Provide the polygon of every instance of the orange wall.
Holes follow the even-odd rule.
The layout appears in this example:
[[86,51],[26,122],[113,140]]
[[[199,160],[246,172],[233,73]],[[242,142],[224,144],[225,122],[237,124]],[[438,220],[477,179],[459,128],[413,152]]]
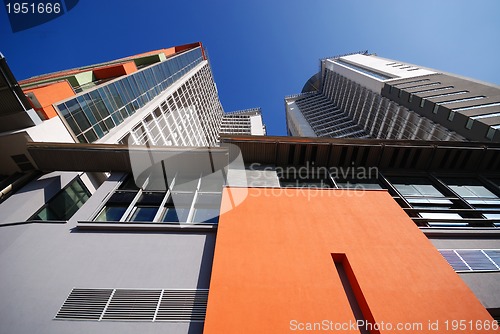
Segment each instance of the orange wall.
[[52,104],[72,96],[75,94],[70,84],[66,81],[61,81],[42,86],[23,90],[25,94],[33,93],[40,104],[42,108],[34,108],[39,112],[45,115],[47,119],[57,116],[55,109]]
[[[221,215],[219,223],[204,334],[234,333],[280,333],[301,332],[291,330],[291,321],[296,319],[292,326],[326,320],[340,324],[355,322],[352,312],[332,258],[332,253],[345,254],[348,263],[343,263],[348,273],[351,268],[354,291],[358,285],[360,305],[365,301],[365,316],[368,310],[377,324],[422,323],[422,330],[412,330],[405,333],[456,333],[461,331],[447,330],[445,321],[460,320],[492,320],[488,313],[465,284],[409,218],[385,191],[312,190],[253,188],[226,188],[223,195],[222,210],[231,205],[230,196],[243,195],[248,190],[248,196],[243,203]],[[387,327],[379,333],[401,333]],[[429,321],[438,324],[439,330],[429,329]],[[359,333],[358,330],[346,330],[341,333]],[[472,333],[477,331],[466,330],[462,333]]]
[[130,62],[122,63],[103,67],[97,68],[92,71],[96,79],[100,80],[101,79],[112,78],[121,76],[129,74],[137,71],[136,64],[132,61]]

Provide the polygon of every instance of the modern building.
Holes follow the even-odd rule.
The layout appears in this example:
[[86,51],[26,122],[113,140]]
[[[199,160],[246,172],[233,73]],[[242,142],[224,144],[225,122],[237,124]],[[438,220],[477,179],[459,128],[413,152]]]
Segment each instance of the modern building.
[[[284,333],[306,330],[373,333],[388,333],[405,330],[414,333],[498,332],[495,320],[500,309],[500,256],[498,204],[500,200],[500,145],[484,142],[480,149],[473,143],[419,141],[238,136],[221,137],[221,147],[209,148],[127,146],[114,144],[28,143],[26,149],[39,175],[0,204],[1,274],[0,332],[12,333],[109,333],[162,332],[175,333]],[[106,171],[110,175],[91,196],[78,177],[81,170],[91,172]],[[47,213],[74,212],[69,219],[57,219]]]
[[253,109],[243,110],[229,113],[225,113],[222,119],[221,127],[219,133],[226,135],[232,134],[237,135],[265,135],[266,131],[265,127],[262,122],[261,112],[260,108],[255,108]]
[[285,101],[288,134],[298,136],[344,138],[415,139],[432,140],[500,141],[500,116],[498,107],[500,106],[500,87],[490,84],[398,61],[383,58],[364,52],[322,59],[320,63],[320,71],[309,79],[303,89],[301,94],[288,97]]
[[[22,82],[24,92],[6,69],[1,93],[9,102],[3,115],[19,124],[1,135],[6,170],[18,172],[2,179],[0,205],[0,333],[266,333],[315,332],[376,333],[498,333],[500,298],[500,144],[487,139],[481,142],[395,139],[366,138],[268,137],[262,124],[260,109],[223,114],[201,45],[153,53],[107,65],[121,74],[109,80],[96,65],[91,72],[65,72]],[[58,77],[75,75],[62,81],[76,94],[45,102],[32,85]],[[149,69],[165,70],[178,65],[181,73],[158,94],[146,87]],[[289,128],[311,131],[297,100],[323,94],[309,93],[287,103]],[[441,133],[446,139],[463,137],[435,123],[431,138]],[[402,124],[394,133],[405,133],[411,126]],[[64,132],[65,140],[57,140],[57,128]],[[115,106],[119,109],[110,115],[103,113]],[[139,93],[131,101],[129,92]]]
[[[2,68],[2,102],[0,106],[0,129],[1,165],[0,174],[8,175],[21,170],[19,159],[28,164],[24,159],[26,155],[21,147],[12,146],[12,142],[30,142],[126,143],[131,145],[210,146],[217,145],[220,131],[223,126],[223,133],[265,134],[260,110],[256,109],[251,113],[224,113],[213,78],[209,63],[200,42],[145,53],[103,63],[38,76],[17,82],[2,56],[0,64]],[[239,117],[243,118],[241,122],[228,121]],[[230,128],[236,122],[238,127]]]

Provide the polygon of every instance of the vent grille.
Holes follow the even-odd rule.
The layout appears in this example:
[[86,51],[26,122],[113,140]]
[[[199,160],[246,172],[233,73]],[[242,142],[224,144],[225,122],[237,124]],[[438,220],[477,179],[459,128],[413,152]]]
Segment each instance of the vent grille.
[[204,321],[206,311],[208,296],[208,290],[201,290],[181,291],[169,290],[164,292],[156,317],[156,321],[172,321],[176,320],[193,321]]
[[456,272],[479,271],[500,271],[500,249],[491,249],[487,250],[475,249],[457,249],[453,250],[440,250],[439,251]]
[[88,289],[74,288],[55,317],[59,320],[83,320],[106,321],[179,321],[203,322],[205,318],[208,296],[208,289],[179,289],[175,290],[159,289]]
[[56,319],[70,319],[93,320],[99,320],[112,294],[113,290],[111,289],[73,289],[56,316]]

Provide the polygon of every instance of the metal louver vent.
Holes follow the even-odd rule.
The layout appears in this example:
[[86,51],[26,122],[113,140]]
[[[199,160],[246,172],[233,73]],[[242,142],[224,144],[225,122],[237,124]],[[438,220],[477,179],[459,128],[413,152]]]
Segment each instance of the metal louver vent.
[[208,290],[169,290],[164,292],[162,300],[159,306],[158,312],[156,316],[156,321],[182,320],[189,321],[204,321],[206,311],[208,296]]
[[74,288],[57,314],[54,319],[63,320],[125,321],[180,321],[203,322],[205,318],[208,295],[208,289],[177,289],[173,290],[161,289],[84,289]]
[[138,320],[153,321],[159,299],[161,295],[162,290],[139,290],[117,289],[111,299],[108,306],[103,315],[102,320]]
[[113,290],[111,289],[78,289],[74,288],[55,317],[57,319],[70,319],[93,320],[99,320],[112,294]]
[[439,250],[439,251],[456,272],[473,271],[500,271],[500,250],[496,249],[489,250],[473,249],[458,249],[453,250]]

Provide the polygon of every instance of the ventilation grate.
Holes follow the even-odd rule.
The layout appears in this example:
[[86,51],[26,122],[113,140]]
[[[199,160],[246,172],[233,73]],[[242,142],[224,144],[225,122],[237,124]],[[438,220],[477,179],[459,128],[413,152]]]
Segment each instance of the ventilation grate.
[[78,289],[74,288],[55,317],[57,319],[69,319],[92,320],[99,320],[112,294],[113,290],[111,289]]
[[439,251],[456,272],[477,271],[500,271],[500,249],[491,249],[487,250],[475,249],[457,249],[451,250],[439,250]]
[[149,289],[84,289],[74,288],[57,314],[54,319],[65,320],[126,321],[182,321],[203,322],[205,318],[208,296],[208,289],[179,289],[175,290]]
[[208,296],[208,290],[193,290],[189,291],[183,290],[168,290],[170,291],[165,291],[156,316],[156,321],[172,321],[176,320],[195,321],[204,321],[206,311]]
[[153,321],[158,303],[161,295],[161,290],[139,290],[117,289],[115,292],[110,301],[108,306],[103,315],[102,320],[138,320]]

